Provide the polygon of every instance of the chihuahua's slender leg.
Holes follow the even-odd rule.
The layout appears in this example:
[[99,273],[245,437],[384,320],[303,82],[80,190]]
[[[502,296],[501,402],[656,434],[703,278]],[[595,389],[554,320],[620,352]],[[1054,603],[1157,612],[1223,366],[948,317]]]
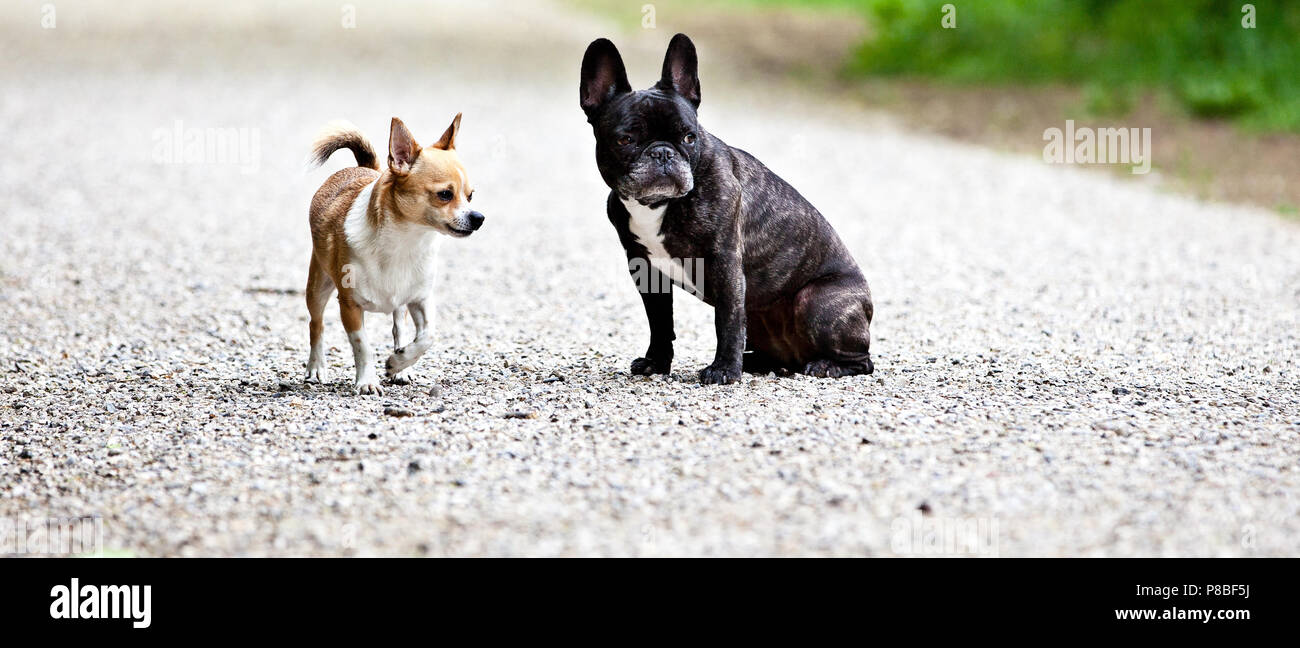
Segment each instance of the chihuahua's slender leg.
[[[395,350],[401,348],[401,325],[406,313],[406,306],[401,306],[392,313],[393,321],[393,345]],[[412,382],[411,372],[409,368],[388,376],[390,380],[393,384],[406,385]]]
[[427,296],[426,298],[408,306],[415,328],[415,334],[417,339],[423,337],[429,340],[429,335],[425,332],[429,325],[429,317],[431,308],[432,298]]
[[415,326],[415,338],[410,344],[396,349],[386,362],[386,373],[390,378],[401,375],[406,369],[414,364],[432,345],[432,338],[428,328],[428,312],[425,308],[432,309],[432,299],[426,296],[420,300],[411,302],[407,307]]
[[330,276],[320,269],[313,255],[309,268],[308,280],[305,292],[310,318],[309,328],[310,344],[310,353],[307,365],[305,381],[323,383],[326,378],[326,370],[324,358],[324,350],[322,341],[324,309],[336,289]]
[[401,345],[401,326],[402,320],[405,314],[405,307],[398,306],[400,307],[392,312],[393,323],[392,327],[393,343],[394,348],[399,348]]
[[374,354],[366,339],[364,327],[364,313],[360,307],[340,294],[339,299],[340,313],[344,328],[352,345],[356,370],[356,381],[354,385],[354,394],[365,394],[382,395],[383,391],[378,382],[374,367]]

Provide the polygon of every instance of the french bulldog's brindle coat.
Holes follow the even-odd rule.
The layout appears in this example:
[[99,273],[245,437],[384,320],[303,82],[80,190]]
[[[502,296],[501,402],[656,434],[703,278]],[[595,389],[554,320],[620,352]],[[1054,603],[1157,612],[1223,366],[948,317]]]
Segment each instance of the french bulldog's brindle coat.
[[[763,372],[785,370],[830,377],[872,373],[869,326],[874,312],[870,292],[861,270],[830,225],[805,198],[755,158],[709,134],[696,120],[700,93],[695,46],[684,34],[673,37],[663,63],[661,79],[650,89],[632,92],[620,53],[609,39],[594,40],[587,49],[581,68],[580,102],[595,133],[597,166],[611,191],[606,208],[632,267],[649,268],[658,275],[648,285],[658,286],[665,275],[715,308],[716,353],[713,362],[699,373],[703,384],[736,382],[743,371]],[[643,284],[641,293],[651,332],[648,350],[630,366],[633,374],[669,373],[673,354],[672,290],[648,291]],[[682,271],[680,260],[703,259],[704,277],[691,280]]]

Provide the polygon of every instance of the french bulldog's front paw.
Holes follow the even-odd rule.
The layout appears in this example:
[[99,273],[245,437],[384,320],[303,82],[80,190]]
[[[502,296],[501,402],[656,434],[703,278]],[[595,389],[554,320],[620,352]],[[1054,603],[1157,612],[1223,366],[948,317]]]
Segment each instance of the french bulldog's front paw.
[[706,367],[699,372],[700,380],[702,384],[728,384],[736,382],[740,379],[742,373],[742,369],[740,365],[719,365],[715,363]]
[[630,371],[632,375],[641,375],[668,374],[670,370],[671,361],[655,360],[643,357],[635,359],[632,363]]
[[354,385],[353,391],[355,395],[370,395],[383,396],[383,389],[374,379],[363,382],[359,382]]

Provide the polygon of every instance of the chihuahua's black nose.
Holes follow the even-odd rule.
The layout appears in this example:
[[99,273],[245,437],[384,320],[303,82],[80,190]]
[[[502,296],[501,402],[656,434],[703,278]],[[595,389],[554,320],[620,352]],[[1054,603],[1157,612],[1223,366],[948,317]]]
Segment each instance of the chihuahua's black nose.
[[661,164],[665,164],[673,160],[675,153],[671,146],[662,145],[657,147],[653,148],[648,151],[649,156]]
[[484,215],[476,211],[471,211],[467,216],[468,223],[471,229],[476,230],[480,228],[485,219]]

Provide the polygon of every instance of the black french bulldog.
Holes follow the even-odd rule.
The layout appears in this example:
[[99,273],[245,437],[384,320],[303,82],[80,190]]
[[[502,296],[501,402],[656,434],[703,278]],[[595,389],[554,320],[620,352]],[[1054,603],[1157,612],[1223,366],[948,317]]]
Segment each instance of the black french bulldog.
[[[868,352],[873,305],[865,277],[831,226],[797,191],[748,153],[726,144],[699,125],[696,112],[701,98],[695,47],[685,34],[676,34],[667,49],[660,80],[650,89],[632,92],[620,54],[612,42],[602,38],[588,45],[581,67],[580,103],[595,134],[597,166],[610,191],[606,209],[625,249],[634,277],[651,273],[650,287],[638,283],[652,334],[647,352],[631,364],[632,375],[668,374],[673,357],[672,283],[695,294],[715,308],[716,352],[713,363],[699,372],[701,383],[731,384],[745,371],[762,372],[788,370],[826,378],[871,373],[874,368]],[[690,275],[692,265],[703,270]]]

